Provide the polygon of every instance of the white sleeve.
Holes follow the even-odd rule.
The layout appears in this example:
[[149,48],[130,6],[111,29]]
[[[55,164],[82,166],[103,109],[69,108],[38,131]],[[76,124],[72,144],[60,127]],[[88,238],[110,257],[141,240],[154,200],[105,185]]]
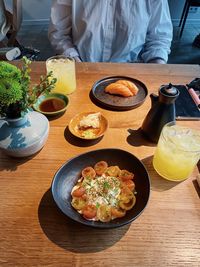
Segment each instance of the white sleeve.
[[146,40],[144,48],[141,56],[145,63],[153,59],[161,59],[167,62],[168,58],[168,54],[170,53],[171,41],[172,41],[173,31],[171,19],[169,10],[168,1],[166,0],[152,0],[151,2],[150,0],[151,6],[151,13]]
[[50,42],[52,46],[58,54],[63,54],[67,56],[74,57],[79,57],[78,51],[77,50],[73,43],[72,36],[72,21],[71,17],[72,11],[72,5],[71,0],[53,0],[51,9],[51,13],[49,29],[48,34]]
[[3,0],[0,0],[0,41],[2,41],[5,37],[7,33],[10,28],[10,23],[6,17],[6,13],[5,6]]

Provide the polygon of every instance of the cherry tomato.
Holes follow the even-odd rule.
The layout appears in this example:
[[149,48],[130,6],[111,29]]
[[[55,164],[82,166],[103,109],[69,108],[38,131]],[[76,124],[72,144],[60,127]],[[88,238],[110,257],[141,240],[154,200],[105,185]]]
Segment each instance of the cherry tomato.
[[81,199],[86,200],[88,199],[87,194],[83,194],[81,197]]
[[120,209],[112,207],[111,208],[111,213],[114,218],[120,218],[125,216],[126,212],[125,210]]
[[82,170],[82,175],[84,178],[88,178],[93,179],[95,178],[96,174],[95,170],[91,167],[87,167]]
[[119,176],[119,177],[122,181],[129,180],[133,179],[134,178],[134,174],[126,170],[121,170]]
[[75,197],[82,197],[85,193],[86,192],[84,187],[80,187],[76,189],[72,192],[72,196]]
[[97,162],[94,167],[94,169],[96,172],[96,174],[100,176],[101,175],[105,172],[108,166],[107,162],[103,161],[99,161],[101,162]]
[[131,198],[133,193],[130,189],[126,184],[127,183],[123,182],[121,184],[121,195],[123,195],[129,198]]
[[131,180],[125,180],[124,182],[128,188],[132,191],[135,189],[135,183]]
[[82,209],[83,217],[87,219],[91,219],[95,218],[95,217],[97,213],[97,209],[95,205],[89,204],[87,205]]

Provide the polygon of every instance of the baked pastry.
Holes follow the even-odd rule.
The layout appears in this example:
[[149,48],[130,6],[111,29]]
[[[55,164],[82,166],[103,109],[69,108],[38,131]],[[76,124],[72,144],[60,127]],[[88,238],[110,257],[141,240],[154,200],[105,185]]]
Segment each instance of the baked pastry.
[[116,83],[112,83],[105,87],[105,92],[112,94],[119,95],[120,95],[124,97],[128,97],[133,96],[133,94],[126,85],[121,84],[114,82]]
[[137,94],[138,90],[138,88],[134,83],[127,80],[118,80],[118,81],[114,83],[119,84],[121,84],[126,86],[131,91],[134,96]]

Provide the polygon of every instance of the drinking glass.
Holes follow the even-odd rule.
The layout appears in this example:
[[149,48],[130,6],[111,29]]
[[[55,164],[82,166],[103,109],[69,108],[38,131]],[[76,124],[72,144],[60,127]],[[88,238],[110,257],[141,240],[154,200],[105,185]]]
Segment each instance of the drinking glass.
[[47,59],[46,64],[47,72],[53,71],[53,77],[58,79],[57,80],[55,87],[52,91],[54,93],[59,93],[67,95],[73,93],[76,89],[76,78],[75,67],[75,63],[74,59],[63,55],[57,55]]
[[165,125],[162,130],[153,160],[153,164],[154,168],[160,176],[169,180],[174,181],[179,181],[184,180],[189,177],[198,161],[200,158],[200,133],[198,130],[176,124],[175,122],[170,122]]

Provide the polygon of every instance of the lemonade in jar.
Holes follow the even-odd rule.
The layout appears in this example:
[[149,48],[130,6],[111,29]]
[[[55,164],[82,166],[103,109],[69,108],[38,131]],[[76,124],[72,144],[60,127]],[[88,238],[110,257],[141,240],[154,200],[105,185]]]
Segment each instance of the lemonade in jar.
[[200,158],[200,132],[195,129],[191,129],[183,126],[177,125],[173,122],[170,122],[163,127],[159,140],[155,153],[153,160],[153,164],[154,168],[158,173],[161,176],[169,180],[176,181],[180,181],[185,179],[189,177],[198,161]]
[[55,87],[52,91],[54,93],[59,93],[67,95],[73,93],[76,89],[76,80],[75,63],[74,59],[67,57],[63,55],[57,55],[59,56],[54,56],[48,59],[47,58],[46,64],[47,72],[53,71],[53,77],[58,79],[57,80]]

